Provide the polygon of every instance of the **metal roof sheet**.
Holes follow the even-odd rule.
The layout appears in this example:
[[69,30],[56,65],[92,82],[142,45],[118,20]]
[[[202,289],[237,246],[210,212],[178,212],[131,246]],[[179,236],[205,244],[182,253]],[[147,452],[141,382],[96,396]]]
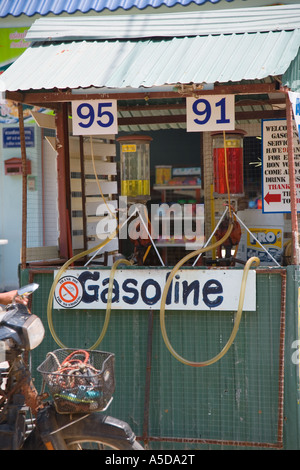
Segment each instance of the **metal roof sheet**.
[[282,80],[285,86],[286,86],[295,92],[300,92],[300,58],[299,53],[292,62],[290,66],[284,75],[283,74]]
[[[65,88],[86,88],[133,89],[192,83],[201,84],[236,82],[244,80],[261,80],[267,77],[284,74],[297,55],[300,44],[300,5],[252,8],[220,11],[216,15],[196,12],[179,14],[133,15],[120,17],[106,16],[104,21],[100,18],[94,20],[77,18],[61,20],[55,17],[51,19],[38,19],[29,31],[28,36],[34,34],[38,42],[27,49],[0,77],[0,90],[15,90]],[[96,29],[104,36],[101,40],[83,39],[87,31]],[[211,34],[204,34],[204,30],[210,30]],[[81,36],[75,41],[72,36]],[[135,38],[130,38],[132,30]],[[187,33],[192,27],[193,33]],[[66,24],[70,25],[66,32]]]
[[208,83],[262,79],[283,74],[297,54],[300,43],[300,30],[275,32],[216,35],[163,39],[159,40],[154,39],[130,41],[85,41],[43,45],[28,48],[0,77],[0,90],[19,90],[36,89],[101,87],[122,89],[126,88],[155,87],[167,85],[194,83]]
[[273,7],[243,8],[224,10],[188,12],[181,13],[125,15],[114,16],[70,17],[41,18],[35,21],[27,33],[26,40],[33,41],[83,39],[120,39],[158,37],[177,37],[202,35],[243,33],[290,30],[300,28],[300,5],[285,5]]
[[[118,9],[129,10],[134,7],[140,10],[150,7],[157,8],[161,6],[172,7],[177,5],[186,6],[190,4],[201,5],[207,3],[216,4],[221,0],[68,0],[70,1],[62,0],[0,0],[0,17],[3,18],[9,15],[17,17],[23,14],[29,17],[38,14],[43,16],[51,13],[57,15],[64,13],[72,14],[76,12],[87,13],[91,11],[100,12],[106,9],[110,11],[114,11]],[[235,0],[225,0],[232,3]]]

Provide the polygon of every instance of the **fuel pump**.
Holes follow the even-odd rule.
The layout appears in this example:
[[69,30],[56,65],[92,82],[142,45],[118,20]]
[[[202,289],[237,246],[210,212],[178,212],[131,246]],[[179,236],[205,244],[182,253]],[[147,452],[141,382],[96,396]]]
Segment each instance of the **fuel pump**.
[[135,220],[130,223],[129,232],[129,237],[134,246],[134,256],[138,265],[143,265],[150,250],[152,243],[148,233],[151,233],[151,225],[147,213],[146,204],[150,199],[150,147],[151,137],[142,135],[129,135],[120,137],[117,139],[120,144],[120,167],[121,195],[127,198],[128,211],[130,214],[130,208],[133,204],[138,205],[139,212]]
[[227,159],[227,170],[230,195],[243,195],[244,191],[243,164],[243,138],[246,132],[242,130],[234,130],[236,131],[231,131],[225,135],[225,140],[222,132],[216,132],[211,134],[212,138],[213,150],[214,183],[214,192],[218,195],[227,195],[227,190],[225,164]]
[[151,137],[142,135],[131,135],[119,137],[117,140],[120,144],[120,168],[121,190],[121,195],[127,197],[128,202],[135,203],[139,202],[144,203],[150,199],[150,143],[153,139]]
[[[225,197],[238,196],[242,196],[244,192],[243,163],[243,139],[246,132],[242,130],[235,130],[227,133],[223,132],[216,132],[211,134],[212,138],[213,150],[214,186],[214,194],[218,197],[227,196]],[[217,252],[219,258],[223,258],[221,253],[225,251],[225,258],[230,261],[232,248],[235,246],[235,255],[241,238],[241,228],[237,220],[234,220],[232,233],[223,244],[218,247]],[[228,228],[229,222],[228,218],[225,218],[215,234],[217,240],[221,240]],[[230,198],[228,203],[231,203]]]

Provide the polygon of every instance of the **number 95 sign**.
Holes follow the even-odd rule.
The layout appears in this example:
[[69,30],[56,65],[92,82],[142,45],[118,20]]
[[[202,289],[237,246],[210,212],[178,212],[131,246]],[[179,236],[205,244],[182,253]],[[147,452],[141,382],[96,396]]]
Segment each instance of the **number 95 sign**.
[[197,98],[188,97],[186,100],[187,128],[188,132],[219,131],[226,130],[235,130],[235,102],[234,95],[207,95]]
[[118,134],[117,111],[117,100],[92,100],[90,101],[72,101],[72,112],[73,134],[76,135],[88,135],[111,134]]

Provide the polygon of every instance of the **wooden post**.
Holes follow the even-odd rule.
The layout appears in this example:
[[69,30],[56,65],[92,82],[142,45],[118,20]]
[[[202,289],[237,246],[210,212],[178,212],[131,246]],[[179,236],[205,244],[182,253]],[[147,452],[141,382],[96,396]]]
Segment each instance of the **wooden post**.
[[27,162],[26,153],[25,132],[24,128],[23,107],[22,103],[18,103],[18,116],[19,120],[20,142],[21,149],[22,169],[22,238],[21,261],[21,268],[24,269],[26,268],[26,260],[27,238]]
[[298,230],[297,205],[297,196],[295,178],[295,164],[294,159],[293,136],[293,112],[291,103],[289,97],[287,90],[286,92],[286,107],[287,129],[288,151],[289,174],[290,194],[291,214],[292,236],[292,265],[299,265],[299,253]]
[[58,188],[58,200],[59,222],[59,246],[60,256],[65,259],[68,259],[71,251],[70,242],[70,229],[71,225],[70,220],[70,182],[69,159],[68,121],[67,107],[67,103],[63,103],[59,107],[56,113],[57,145],[57,166]]
[[85,166],[84,145],[83,136],[79,136],[80,154],[80,159],[81,177],[82,203],[82,208],[83,230],[83,245],[84,251],[86,251],[88,247],[87,238],[87,230],[86,209],[86,204],[85,183]]

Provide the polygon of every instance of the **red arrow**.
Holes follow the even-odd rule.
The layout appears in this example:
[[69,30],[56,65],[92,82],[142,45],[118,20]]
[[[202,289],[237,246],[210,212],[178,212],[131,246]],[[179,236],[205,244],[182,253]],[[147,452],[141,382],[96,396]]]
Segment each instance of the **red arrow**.
[[271,194],[268,192],[265,197],[265,201],[269,204],[272,202],[281,202],[281,196],[280,192],[279,194]]

